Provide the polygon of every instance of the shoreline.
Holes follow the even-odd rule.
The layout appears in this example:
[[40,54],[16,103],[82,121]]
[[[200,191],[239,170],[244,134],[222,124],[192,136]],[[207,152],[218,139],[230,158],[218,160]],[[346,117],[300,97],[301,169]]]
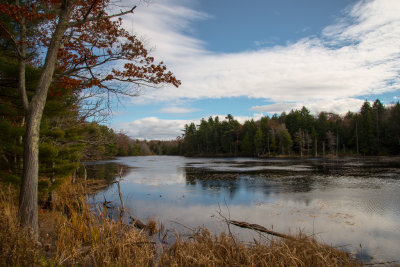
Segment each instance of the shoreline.
[[[11,265],[17,264],[46,266],[50,264],[61,265],[96,265],[100,264],[108,266],[177,266],[209,265],[222,266],[241,266],[256,265],[260,266],[275,265],[312,265],[337,266],[338,262],[342,266],[361,266],[360,262],[347,253],[319,243],[314,240],[301,235],[292,240],[274,239],[267,244],[260,240],[249,244],[238,240],[228,232],[217,235],[212,234],[208,229],[202,228],[197,232],[193,232],[191,238],[187,239],[183,238],[178,235],[172,244],[166,244],[157,240],[156,235],[151,236],[120,220],[110,220],[103,209],[99,214],[94,214],[90,207],[85,203],[85,189],[82,183],[73,184],[66,182],[56,193],[55,202],[52,210],[40,210],[40,245],[32,243],[30,237],[18,228],[14,201],[4,196],[4,191],[0,206],[2,210],[1,221],[6,224],[0,234],[8,247],[18,248],[16,253],[6,256],[8,249],[2,249],[1,262]],[[27,254],[27,248],[32,254]]]

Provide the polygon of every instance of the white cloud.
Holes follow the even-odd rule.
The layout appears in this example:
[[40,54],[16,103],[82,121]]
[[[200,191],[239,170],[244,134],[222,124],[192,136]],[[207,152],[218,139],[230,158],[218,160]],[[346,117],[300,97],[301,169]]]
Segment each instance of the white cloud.
[[210,16],[204,13],[196,11],[186,6],[188,1],[184,0],[155,0],[147,5],[139,5],[132,16],[126,16],[124,20],[124,26],[127,30],[131,29],[147,42],[153,49],[152,53],[158,58],[168,62],[177,64],[183,60],[189,55],[200,55],[207,53],[203,47],[205,43],[201,40],[190,37],[188,33],[192,31],[190,24],[196,20],[201,20],[210,18]]
[[[236,97],[248,97],[265,99],[276,103],[271,105],[255,106],[252,110],[262,113],[254,116],[259,118],[264,113],[279,113],[306,106],[314,113],[329,111],[342,114],[348,111],[358,111],[363,101],[356,98],[364,95],[377,94],[399,90],[400,82],[400,0],[363,0],[345,10],[343,17],[334,24],[325,28],[319,37],[306,38],[290,44],[237,53],[214,53],[207,50],[204,42],[189,35],[193,30],[192,23],[199,20],[210,19],[209,15],[194,10],[192,0],[154,0],[149,6],[138,6],[133,16],[128,16],[124,26],[128,29],[134,29],[138,36],[144,36],[145,40],[154,47],[152,54],[157,58],[164,61],[182,82],[181,88],[167,87],[155,90],[151,89],[140,97],[132,100],[138,103],[170,102],[176,103],[184,99],[193,100],[207,98]],[[181,135],[184,125],[192,121],[198,123],[199,119],[187,120],[163,120],[152,117],[118,125],[135,138],[158,139],[171,139]],[[175,106],[159,111],[166,113],[186,113],[192,110]],[[237,117],[239,121],[243,122],[251,117]]]
[[185,124],[190,123],[190,121],[182,120],[163,120],[156,117],[148,117],[146,118],[140,119],[125,123],[121,123],[114,128],[123,130],[127,135],[135,139],[161,140],[165,140],[174,139],[177,137],[182,135]]
[[[160,119],[156,117],[148,117],[146,118],[138,119],[130,122],[124,123],[120,123],[113,128],[117,130],[122,130],[126,134],[132,138],[136,139],[159,140],[170,140],[182,135],[184,128],[185,124],[195,123],[196,125],[200,124],[200,118],[193,119],[187,120],[178,120]],[[264,115],[261,113],[257,113],[252,116],[254,117],[244,116],[239,116],[234,118],[241,123],[243,123],[247,120],[258,120]],[[226,115],[209,115],[214,118],[218,116],[220,121],[225,120]],[[208,119],[209,116],[205,116],[204,119]]]
[[157,112],[162,113],[179,114],[183,114],[190,113],[196,111],[197,111],[197,109],[187,108],[180,107],[174,106],[170,106],[172,107],[167,107],[162,109]]
[[164,0],[154,2],[147,7],[139,8],[130,20],[137,34],[146,36],[150,43],[155,45],[155,54],[164,60],[182,82],[181,88],[168,87],[144,94],[139,101],[166,101],[178,98],[189,98],[193,99],[244,96],[268,99],[277,102],[308,102],[317,101],[328,104],[330,100],[336,101],[364,95],[392,91],[399,89],[400,78],[398,74],[400,67],[400,0],[390,0],[361,1],[353,7],[348,9],[345,17],[334,25],[325,28],[320,38],[316,37],[301,40],[293,44],[237,53],[223,54],[213,53],[205,49],[204,42],[190,36],[191,23],[196,20],[208,19],[209,15],[193,10],[188,0]]
[[299,105],[296,103],[274,103],[276,104],[272,104],[260,106],[255,106],[251,108],[251,110],[255,110],[260,112],[271,113],[280,113],[289,111],[293,109],[298,109]]
[[343,115],[349,111],[358,112],[364,102],[364,100],[357,99],[353,98],[348,98],[344,99],[330,100],[325,101],[309,102],[294,102],[290,103],[286,102],[260,106],[255,106],[251,108],[253,110],[266,113],[280,113],[284,112],[288,113],[292,110],[300,109],[304,106],[308,108],[312,114],[317,114],[323,111],[330,112]]

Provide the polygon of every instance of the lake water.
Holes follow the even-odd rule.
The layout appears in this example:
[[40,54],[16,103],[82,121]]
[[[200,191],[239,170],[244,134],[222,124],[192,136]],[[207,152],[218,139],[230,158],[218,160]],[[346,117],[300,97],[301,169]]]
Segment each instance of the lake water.
[[[166,228],[184,231],[188,227],[205,226],[216,232],[228,230],[218,213],[235,220],[259,224],[279,232],[295,234],[301,231],[306,234],[315,236],[321,242],[340,247],[368,261],[391,260],[400,260],[400,163],[398,158],[378,158],[358,159],[354,158],[334,159],[264,159],[242,158],[190,158],[166,156],[149,156],[145,157],[123,157],[107,161],[88,163],[89,178],[104,178],[111,182],[120,166],[125,166],[121,189],[125,204],[131,215],[142,220],[153,219],[163,223]],[[93,201],[100,202],[106,198],[114,206],[120,206],[117,185],[113,184],[105,190],[93,197]],[[231,231],[245,241],[261,238],[258,233],[231,225]]]

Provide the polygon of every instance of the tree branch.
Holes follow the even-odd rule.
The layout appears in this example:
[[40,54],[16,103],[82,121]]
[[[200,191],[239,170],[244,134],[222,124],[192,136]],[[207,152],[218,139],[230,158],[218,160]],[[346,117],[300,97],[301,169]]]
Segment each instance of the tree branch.
[[0,27],[10,38],[13,44],[13,46],[14,46],[19,58],[23,58],[22,54],[18,46],[18,42],[8,29],[4,26],[3,22],[0,22]]
[[22,99],[24,110],[26,112],[28,111],[29,107],[29,101],[27,96],[26,87],[26,64],[25,60],[26,56],[26,28],[25,19],[22,19],[21,24],[21,34],[20,38],[21,42],[21,56],[19,59],[19,72],[18,85],[19,89]]
[[67,26],[71,27],[75,27],[80,26],[88,22],[100,20],[98,19],[110,19],[115,17],[119,17],[130,13],[133,13],[134,9],[136,9],[136,5],[129,10],[125,11],[115,14],[103,17],[101,17],[102,13],[101,12],[98,16],[89,18],[86,17],[85,19],[78,21],[74,23],[71,23]]
[[84,16],[83,21],[87,19],[91,11],[94,7],[98,1],[99,0],[94,0],[90,7]]

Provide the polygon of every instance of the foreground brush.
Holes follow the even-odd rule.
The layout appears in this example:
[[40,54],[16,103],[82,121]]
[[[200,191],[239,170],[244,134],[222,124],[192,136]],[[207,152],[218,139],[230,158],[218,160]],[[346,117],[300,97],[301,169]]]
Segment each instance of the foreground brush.
[[51,210],[40,210],[40,243],[33,243],[30,233],[22,231],[18,224],[14,198],[12,194],[1,193],[0,202],[0,237],[1,241],[0,252],[0,266],[49,266],[53,265],[78,266],[361,266],[360,262],[353,258],[349,254],[320,243],[303,235],[289,238],[275,238],[268,241],[256,241],[248,243],[239,240],[229,232],[216,235],[212,234],[208,229],[203,228],[192,233],[190,237],[181,238],[178,234],[173,242],[167,243],[161,241],[155,236],[150,235],[148,229],[139,230],[120,219],[114,219],[107,213],[107,209],[94,208],[88,205],[86,194],[85,184],[78,184],[66,183],[55,192]]

